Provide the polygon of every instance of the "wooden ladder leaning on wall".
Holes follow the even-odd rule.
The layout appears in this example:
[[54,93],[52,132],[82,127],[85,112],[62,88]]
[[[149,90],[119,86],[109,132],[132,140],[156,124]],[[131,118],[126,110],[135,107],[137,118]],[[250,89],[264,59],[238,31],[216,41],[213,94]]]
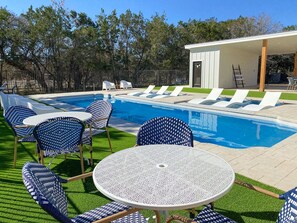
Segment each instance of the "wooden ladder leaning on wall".
[[240,66],[239,64],[237,68],[232,65],[233,74],[236,87],[236,88],[240,87],[244,88],[244,79],[242,75]]

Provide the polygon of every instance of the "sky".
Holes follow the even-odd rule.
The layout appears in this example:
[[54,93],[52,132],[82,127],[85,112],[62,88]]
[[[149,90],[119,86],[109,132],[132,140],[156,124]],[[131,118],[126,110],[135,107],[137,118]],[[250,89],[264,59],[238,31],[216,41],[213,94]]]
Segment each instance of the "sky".
[[[176,24],[180,21],[187,22],[189,19],[204,20],[214,17],[219,21],[224,21],[230,19],[235,19],[240,16],[249,17],[257,17],[264,14],[270,17],[273,23],[279,23],[284,26],[297,25],[297,0],[64,0],[64,7],[68,10],[74,10],[78,12],[84,12],[91,18],[94,20],[100,13],[102,7],[107,15],[113,10],[115,9],[119,15],[129,9],[133,12],[136,13],[142,12],[145,18],[149,19],[157,13],[161,15],[165,14],[169,24]],[[39,7],[43,5],[48,6],[52,4],[51,0],[0,0],[0,6],[3,7],[16,14],[25,13],[30,6]]]

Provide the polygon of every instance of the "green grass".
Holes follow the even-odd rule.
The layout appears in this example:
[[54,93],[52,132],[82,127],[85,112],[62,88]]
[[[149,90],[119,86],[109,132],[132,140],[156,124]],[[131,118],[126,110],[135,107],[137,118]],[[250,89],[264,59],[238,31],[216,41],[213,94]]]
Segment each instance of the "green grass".
[[[201,93],[208,94],[213,89],[201,88],[186,88],[186,86],[183,90],[183,92],[188,93]],[[293,93],[283,92],[280,98],[280,99],[287,100],[297,100],[297,94],[295,93]],[[265,92],[254,91],[250,91],[248,95],[248,97],[263,98]],[[236,90],[230,89],[224,89],[222,93],[222,95],[230,96],[234,95],[235,91]],[[175,87],[176,86],[170,86],[168,89],[168,90],[173,91]],[[156,89],[160,89],[160,87],[156,87]]]
[[[0,222],[23,222],[27,223],[40,222],[56,222],[53,218],[43,211],[33,200],[25,188],[22,181],[21,170],[22,166],[28,161],[36,161],[35,145],[31,143],[18,144],[18,153],[17,166],[14,170],[12,167],[13,147],[13,137],[10,130],[5,123],[3,118],[0,116],[0,156],[1,160],[0,165]],[[248,222],[252,223],[263,222],[275,222],[278,213],[284,201],[278,200],[236,185],[234,185],[231,191],[226,195],[215,203],[215,209],[219,212],[239,222]],[[109,202],[109,199],[96,190],[91,178],[84,181],[79,181],[68,183],[64,186],[69,202],[69,216],[71,217]],[[78,157],[74,156],[66,159],[62,157],[54,159],[51,169],[56,173],[65,178],[80,174],[80,165]],[[114,152],[133,146],[135,143],[135,136],[119,131],[115,129],[111,129],[110,133],[112,138],[112,143]],[[94,156],[96,164],[110,153],[106,137],[103,135],[94,140]],[[236,176],[238,178],[276,192],[280,191],[239,175]],[[187,215],[186,211],[175,211],[170,213]],[[87,166],[86,171],[92,171],[93,168]],[[145,211],[144,215],[150,215],[153,213]],[[84,155],[88,157],[87,147]],[[47,164],[49,159],[44,159]]]

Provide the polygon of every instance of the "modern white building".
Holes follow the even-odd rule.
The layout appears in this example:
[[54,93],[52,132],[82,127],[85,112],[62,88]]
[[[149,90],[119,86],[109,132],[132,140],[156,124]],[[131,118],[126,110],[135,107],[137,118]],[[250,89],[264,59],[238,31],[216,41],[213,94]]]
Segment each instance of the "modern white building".
[[[286,54],[295,53],[295,61],[296,61],[297,43],[297,31],[289,31],[291,32],[286,32],[264,35],[241,38],[211,42],[187,45],[184,48],[190,50],[189,79],[189,83],[190,87],[212,88],[216,87],[229,88],[236,88],[235,84],[232,65],[236,67],[240,65],[242,75],[246,86],[253,86],[257,85],[258,74],[258,70],[260,66],[260,91],[263,91],[265,86],[266,61],[267,55]],[[297,76],[296,62],[295,62],[295,66],[294,72]],[[262,56],[260,63],[259,60],[260,56]]]

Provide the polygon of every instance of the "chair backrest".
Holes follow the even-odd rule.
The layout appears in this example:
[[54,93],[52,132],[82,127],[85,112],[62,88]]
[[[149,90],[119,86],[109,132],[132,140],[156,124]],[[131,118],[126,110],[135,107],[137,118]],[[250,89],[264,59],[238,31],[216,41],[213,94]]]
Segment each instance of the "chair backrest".
[[147,94],[148,93],[149,93],[154,89],[155,85],[149,85],[147,89],[146,90],[145,89],[143,93]]
[[285,202],[280,212],[279,213],[278,218],[276,222],[278,223],[282,223],[297,222],[297,187],[293,189],[292,189],[289,191],[281,195],[280,194],[280,199],[284,199],[285,201]]
[[156,94],[161,95],[165,93],[169,86],[163,86],[159,89],[160,90],[156,92]]
[[212,90],[206,98],[206,99],[211,100],[217,100],[221,94],[223,90],[223,88],[213,88]]
[[24,184],[29,193],[32,197],[42,208],[44,210],[51,215],[60,222],[65,222],[70,223],[71,221],[67,216],[67,198],[63,189],[61,183],[66,183],[67,181],[61,178],[44,166],[40,164],[36,163],[29,162],[24,165],[22,169],[22,175]]
[[55,156],[55,155],[67,152],[68,150],[72,151],[74,147],[75,148],[82,143],[82,135],[84,131],[84,125],[79,119],[71,117],[60,117],[54,118],[41,123],[34,128],[33,134],[36,139],[38,143],[39,149],[46,151],[46,156]]
[[178,96],[180,94],[184,87],[182,86],[178,86],[176,87],[175,87],[174,91],[171,92],[170,96]]
[[183,121],[176,118],[168,117],[156,117],[144,123],[140,128],[137,135],[137,145],[163,144],[167,144],[182,145],[186,146],[193,147],[193,136],[192,131],[188,125]]
[[233,96],[230,101],[231,103],[236,102],[242,103],[245,99],[247,96],[249,92],[249,90],[246,90],[238,89]]
[[8,101],[8,97],[7,94],[6,94],[2,91],[0,91],[0,94],[1,106],[3,110],[3,116],[5,116],[5,113],[6,111],[9,107]]
[[14,126],[19,125],[23,125],[23,120],[36,114],[34,111],[28,108],[21,106],[12,106],[10,107],[9,107],[5,114],[5,119],[8,124],[12,129],[15,136],[21,136],[19,137],[31,135],[34,127],[22,128],[17,128]]
[[[93,117],[86,122],[88,124],[92,123],[92,126],[96,128],[103,128],[107,126],[112,112],[112,104],[107,101],[102,100],[99,100],[95,101],[88,106],[85,111],[91,113]],[[101,121],[95,121],[101,119],[105,119]]]
[[266,92],[262,100],[259,105],[262,106],[275,106],[277,103],[281,95],[281,92]]

